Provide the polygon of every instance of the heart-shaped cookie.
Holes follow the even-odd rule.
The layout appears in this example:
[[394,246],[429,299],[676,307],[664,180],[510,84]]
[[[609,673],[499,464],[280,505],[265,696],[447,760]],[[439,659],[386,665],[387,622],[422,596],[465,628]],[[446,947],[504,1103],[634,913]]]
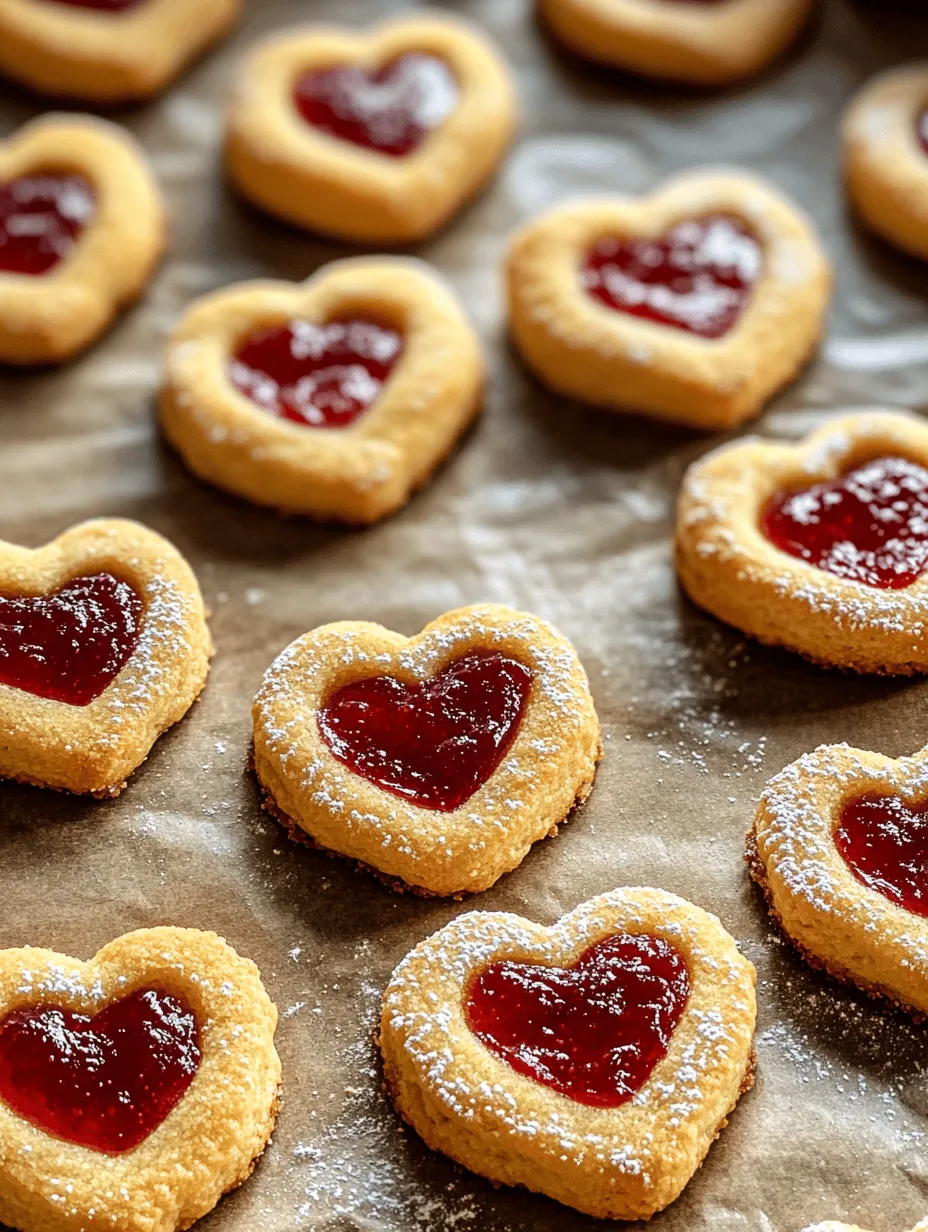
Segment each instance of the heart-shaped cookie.
[[510,250],[507,276],[510,330],[530,368],[553,390],[611,410],[633,410],[700,428],[729,428],[755,415],[766,401],[800,369],[820,338],[831,285],[830,266],[808,220],[771,188],[746,174],[697,174],[679,175],[654,194],[641,199],[618,198],[566,204],[530,223],[517,234]]
[[804,24],[813,6],[813,0],[652,0],[539,0],[540,13],[553,32],[571,49],[595,61],[656,78],[705,85],[724,85],[757,73],[791,43]]
[[845,116],[843,130],[845,180],[851,201],[862,220],[877,234],[908,253],[928,260],[928,65],[922,64],[883,73],[867,84],[854,99]]
[[364,35],[331,27],[306,27],[262,41],[245,64],[229,119],[226,163],[233,182],[251,202],[299,226],[354,241],[392,243],[421,239],[436,230],[489,179],[513,136],[517,119],[515,94],[507,65],[481,32],[459,20],[434,15],[396,19]]
[[269,1139],[277,1115],[281,1070],[273,1040],[278,1013],[265,992],[257,968],[212,932],[162,927],[136,931],[111,942],[89,962],[33,947],[0,951],[0,1221],[23,1232],[100,1232],[117,1227],[128,1232],[171,1232],[191,1225],[214,1207],[224,1193],[246,1180]]
[[256,281],[220,291],[192,305],[169,341],[161,413],[165,433],[198,476],[258,503],[319,518],[367,524],[396,510],[425,482],[481,407],[484,366],[478,341],[455,296],[429,267],[415,260],[381,257],[348,259],[328,265],[303,285]]
[[912,674],[928,670],[925,630],[928,617],[928,529],[928,429],[917,417],[901,413],[867,412],[837,418],[796,445],[745,439],[714,451],[689,468],[679,498],[676,534],[677,571],[684,589],[699,606],[763,642],[786,647],[824,665],[871,673]]
[[111,104],[147,97],[158,92],[198,53],[225,34],[239,14],[242,0],[199,0],[192,6],[188,0],[0,0],[0,72],[40,92],[72,99]]
[[98,338],[122,306],[134,300],[145,286],[165,244],[165,215],[160,193],[140,149],[124,129],[98,118],[49,114],[26,125],[0,147],[0,362],[24,364],[66,360]]
[[765,786],[746,847],[750,872],[766,894],[771,913],[801,954],[812,964],[875,995],[885,997],[922,1016],[928,1014],[928,752],[897,760],[841,745],[821,747],[785,768]]
[[381,1041],[387,1084],[399,1112],[431,1146],[496,1183],[524,1185],[597,1218],[648,1219],[680,1195],[754,1076],[755,971],[714,916],[673,895],[655,889],[618,889],[586,902],[549,929],[510,913],[465,913],[415,948],[398,966],[384,994]]
[[0,541],[0,776],[44,786],[101,796],[117,795],[162,732],[181,719],[204,688],[212,647],[199,588],[187,562],[165,539],[135,522],[99,519],[76,526],[42,548],[31,550]]
[[522,861],[533,843],[551,833],[589,795],[601,751],[599,725],[583,669],[570,643],[539,618],[492,604],[448,612],[410,640],[373,623],[345,622],[324,626],[294,641],[268,670],[254,704],[254,761],[269,810],[297,837],[362,863],[395,888],[440,896],[483,890]]

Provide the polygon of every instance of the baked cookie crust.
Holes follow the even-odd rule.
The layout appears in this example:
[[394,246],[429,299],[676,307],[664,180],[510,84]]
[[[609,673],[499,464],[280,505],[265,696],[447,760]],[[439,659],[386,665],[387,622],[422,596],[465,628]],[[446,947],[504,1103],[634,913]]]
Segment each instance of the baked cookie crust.
[[229,30],[239,15],[242,0],[198,0],[192,6],[188,0],[149,0],[123,13],[106,13],[40,0],[0,0],[0,73],[45,94],[109,105],[150,97],[160,91],[190,61]]
[[678,504],[676,531],[676,565],[681,586],[696,604],[765,644],[784,647],[820,664],[864,673],[910,675],[928,671],[925,629],[928,618],[928,579],[924,576],[902,590],[885,590],[842,578],[777,549],[760,530],[760,514],[769,500],[779,492],[810,487],[841,475],[857,463],[893,454],[928,467],[928,428],[917,417],[903,413],[874,411],[838,417],[795,445],[746,438],[712,451],[691,467],[685,477]]
[[144,603],[139,641],[124,666],[104,691],[86,706],[73,705],[36,695],[10,685],[0,684],[0,777],[99,797],[119,795],[128,776],[144,761],[158,737],[186,714],[205,686],[212,646],[198,584],[187,562],[168,541],[136,522],[102,518],[75,526],[45,546],[34,550],[0,541],[0,595],[33,596],[48,594],[78,577],[106,572],[131,585]]
[[201,1063],[186,1093],[165,1119],[139,1146],[121,1155],[110,1155],[48,1135],[0,1101],[0,1221],[23,1232],[58,1232],[79,1227],[84,1232],[180,1232],[208,1213],[225,1193],[246,1181],[269,1140],[278,1112],[281,1068],[273,1042],[278,1013],[263,987],[257,967],[213,933],[172,927],[137,930],[110,943],[87,963],[44,949],[30,947],[0,951],[0,1018],[23,1006],[50,1005],[92,1016],[112,1002],[151,987],[182,998],[197,1016]]
[[[381,1041],[387,1085],[400,1114],[429,1145],[496,1183],[525,1186],[596,1218],[647,1219],[678,1197],[701,1163],[753,1075],[752,1039],[755,1021],[755,972],[716,917],[673,895],[654,889],[625,887],[592,899],[549,928],[509,913],[466,913],[420,944],[398,965],[384,994]],[[579,1103],[515,1071],[470,1032],[463,1003],[471,981],[492,962],[504,960],[569,967],[586,948],[608,935],[625,932],[651,934],[669,941],[687,960],[691,985],[688,1003],[663,1059],[634,1098],[617,1108],[598,1108]]]
[[[295,225],[343,239],[365,243],[403,243],[424,238],[442,226],[491,177],[517,127],[517,101],[508,66],[481,32],[457,18],[416,16],[392,21],[363,34],[332,27],[303,27],[260,42],[243,67],[229,117],[226,153],[227,168],[234,184],[251,202]],[[303,121],[292,101],[293,86],[302,72],[348,63],[375,69],[408,52],[428,53],[446,62],[457,80],[461,92],[454,111],[407,156],[395,158],[334,138]]]
[[123,128],[97,117],[49,113],[23,126],[12,138],[0,144],[0,182],[41,171],[83,175],[92,186],[96,199],[96,212],[68,255],[46,274],[34,276],[0,271],[0,362],[20,365],[64,361],[89,345],[104,331],[122,307],[136,299],[146,285],[166,243],[166,215],[161,194],[141,148]]
[[921,1017],[928,1015],[928,920],[911,913],[857,879],[836,848],[833,836],[845,804],[867,792],[899,796],[906,803],[922,803],[928,794],[928,757],[925,752],[896,760],[874,753],[839,745],[822,746],[788,766],[765,786],[746,845],[750,874],[763,890],[774,919],[810,964]]
[[[769,398],[795,376],[816,347],[822,333],[832,282],[831,268],[809,220],[765,182],[740,172],[699,172],[676,176],[648,197],[575,202],[553,210],[521,228],[510,247],[507,270],[509,325],[513,337],[528,366],[554,391],[611,410],[635,411],[701,429],[731,428],[756,415]],[[659,237],[681,222],[715,214],[729,215],[744,221],[763,249],[764,268],[740,320],[721,338],[709,339],[605,307],[584,290],[579,272],[585,255],[601,239],[614,236]]]
[[[401,258],[351,258],[327,265],[303,285],[264,281],[241,284],[198,300],[187,312],[168,342],[160,415],[165,434],[193,471],[203,479],[254,502],[291,513],[358,524],[371,523],[397,510],[425,483],[481,408],[485,373],[479,343],[457,299],[439,276],[422,262]],[[355,314],[376,320],[396,330],[404,339],[404,351],[375,403],[354,424],[340,429],[292,424],[261,409],[231,384],[228,362],[237,345],[255,331],[299,319],[321,324]]]
[[[371,622],[341,622],[321,627],[294,641],[269,668],[253,705],[255,773],[277,816],[305,831],[316,844],[373,868],[388,883],[439,896],[484,890],[521,862],[535,842],[556,831],[575,805],[588,797],[601,751],[600,730],[585,673],[570,643],[539,618],[497,605],[481,605],[448,612],[410,640]],[[460,807],[448,812],[421,807],[383,789],[338,762],[318,729],[315,714],[340,687],[365,678],[389,675],[411,683],[426,680],[473,650],[498,651],[525,664],[534,674],[528,701],[512,746],[495,772]]]
[[846,112],[843,125],[844,169],[848,195],[858,215],[871,230],[903,251],[928,260],[928,154],[918,139],[919,116],[928,109],[928,64],[924,63],[886,72],[874,78],[857,95]]
[[706,86],[720,86],[757,74],[795,39],[812,10],[814,0],[726,0],[703,6],[668,3],[664,0],[539,0],[539,13],[553,32],[567,47],[592,60],[654,78]]

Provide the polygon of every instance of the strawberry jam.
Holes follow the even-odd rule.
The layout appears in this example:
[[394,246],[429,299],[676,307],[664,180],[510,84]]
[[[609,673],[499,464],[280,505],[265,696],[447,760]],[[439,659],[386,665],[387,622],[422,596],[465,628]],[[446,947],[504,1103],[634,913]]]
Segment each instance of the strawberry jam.
[[834,839],[836,848],[858,880],[906,910],[921,917],[928,917],[928,803],[915,806],[906,805],[898,796],[882,796],[875,792],[865,794],[844,805]]
[[96,208],[95,195],[89,182],[81,175],[37,172],[0,184],[0,272],[35,276],[47,273],[71,252],[85,227],[93,218]]
[[762,272],[762,250],[757,240],[737,218],[720,215],[684,221],[658,239],[604,237],[587,253],[580,276],[587,293],[608,308],[711,339],[721,338],[737,323]]
[[139,640],[143,608],[142,600],[132,587],[106,572],[78,578],[49,595],[33,597],[0,597],[0,684],[16,687],[41,697],[85,707],[104,691],[128,660]]
[[522,663],[495,652],[472,652],[457,660],[429,680],[414,686],[387,675],[353,682],[337,691],[317,714],[321,734],[335,757],[358,775],[420,807],[449,813],[467,801],[496,770],[516,737],[529,695],[533,675]]
[[50,1135],[108,1154],[122,1154],[138,1146],[160,1125],[185,1094],[196,1073],[201,1059],[195,1016],[179,998],[149,988],[112,1003],[92,1018],[65,1009],[43,1006],[15,1010],[0,1022],[0,1098],[17,1114]]
[[230,362],[230,380],[240,392],[269,413],[306,426],[339,428],[349,426],[375,402],[403,349],[403,341],[399,333],[370,321],[355,319],[320,325],[302,320],[260,331],[241,344]]
[[657,936],[624,934],[608,937],[587,948],[574,965],[566,969],[505,961],[495,962],[474,979],[466,995],[465,1010],[468,1025],[481,1042],[516,1071],[585,1105],[612,1108],[626,1103],[646,1083],[657,1064],[664,1058],[689,997],[689,974],[684,958],[675,948]]
[[411,51],[373,72],[357,65],[339,65],[306,73],[298,79],[293,96],[297,109],[308,124],[334,137],[392,157],[402,157],[413,152],[430,132],[442,124],[455,109],[459,94],[458,82],[445,62],[429,54]]
[[835,480],[795,492],[781,493],[770,502],[762,517],[762,530],[775,547],[837,576],[881,589],[901,589],[914,583],[928,567],[928,470],[903,458],[887,457],[862,464]]

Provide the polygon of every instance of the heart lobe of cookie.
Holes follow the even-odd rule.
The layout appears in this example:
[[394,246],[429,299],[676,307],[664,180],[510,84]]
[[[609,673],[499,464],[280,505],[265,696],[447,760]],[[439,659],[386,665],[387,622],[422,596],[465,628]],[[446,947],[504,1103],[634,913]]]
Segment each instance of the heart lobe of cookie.
[[69,254],[86,226],[92,220],[96,207],[94,192],[89,182],[80,175],[40,172],[21,176],[0,185],[0,272],[37,276],[47,273]]
[[141,598],[127,583],[121,582],[107,572],[78,578],[49,595],[32,597],[0,596],[0,682],[45,698],[78,706],[86,706],[104,691],[128,660],[139,639],[143,607]]
[[402,157],[413,152],[430,132],[447,119],[457,104],[459,87],[448,65],[439,58],[420,52],[409,52],[372,73],[357,65],[339,65],[306,73],[297,81],[294,97],[297,109],[308,124],[344,141],[393,157]]
[[762,255],[759,243],[738,219],[717,215],[681,222],[661,238],[603,238],[587,253],[582,270],[582,282],[589,295],[610,309],[715,340],[730,332],[744,311],[762,269]]
[[16,1113],[50,1135],[108,1154],[121,1154],[139,1145],[160,1125],[186,1092],[198,1069],[201,1057],[195,1015],[180,999],[148,988],[112,1003],[92,1018],[63,1009],[40,1006],[15,1010],[0,1023],[0,1096]]
[[928,803],[917,806],[907,805],[899,796],[882,796],[877,793],[867,793],[850,801],[844,806],[834,837],[836,849],[859,881],[910,912],[928,918]]
[[859,465],[837,479],[802,491],[783,493],[771,500],[761,521],[766,536],[778,548],[835,575],[881,589],[901,589],[914,583],[928,568],[928,470],[903,458],[885,457]]
[[530,693],[532,674],[522,663],[496,652],[473,652],[457,660],[433,678],[415,686],[389,676],[373,677],[342,687],[318,712],[317,720],[321,734],[336,758],[376,785],[423,808],[451,812],[469,799],[496,770],[515,738]]
[[559,968],[504,961],[492,964],[476,977],[466,994],[465,1011],[469,1027],[482,1042],[517,1071],[583,1104],[606,1108],[624,1105],[644,1084],[666,1052],[673,1033],[685,1009],[689,993],[689,973],[683,956],[661,937],[623,934],[605,938],[587,949],[571,968]]

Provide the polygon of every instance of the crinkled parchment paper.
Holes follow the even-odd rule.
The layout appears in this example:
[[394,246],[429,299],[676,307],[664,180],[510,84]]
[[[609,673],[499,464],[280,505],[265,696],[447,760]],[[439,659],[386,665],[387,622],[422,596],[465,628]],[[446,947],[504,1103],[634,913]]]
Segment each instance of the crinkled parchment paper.
[[[278,1006],[287,1098],[274,1142],[252,1180],[201,1224],[205,1232],[575,1232],[593,1222],[524,1191],[495,1191],[402,1132],[382,1094],[371,1036],[380,992],[394,965],[416,942],[465,909],[507,909],[549,922],[588,897],[623,883],[660,885],[718,913],[760,971],[759,1079],[681,1200],[653,1223],[662,1232],[794,1232],[812,1220],[843,1217],[877,1232],[902,1232],[928,1211],[928,1034],[809,972],[778,939],[741,863],[743,836],[764,780],[816,743],[842,740],[897,755],[928,741],[928,684],[840,678],[754,646],[685,603],[675,585],[670,552],[672,505],[683,468],[715,442],[705,437],[573,407],[539,389],[506,346],[498,269],[508,233],[521,220],[579,193],[648,190],[670,171],[708,163],[742,164],[763,171],[813,214],[839,272],[832,334],[817,363],[759,422],[764,435],[795,438],[847,405],[928,406],[928,272],[864,237],[847,218],[837,176],[836,127],[846,99],[874,71],[928,51],[928,19],[875,4],[833,0],[803,44],[759,80],[720,94],[662,90],[568,60],[535,28],[528,0],[480,0],[442,5],[485,25],[512,57],[526,113],[525,132],[493,187],[441,236],[417,250],[456,285],[484,337],[494,373],[485,416],[429,487],[400,516],[363,533],[283,521],[198,485],[160,444],[151,417],[163,338],[194,297],[243,277],[303,278],[346,249],[301,236],[239,204],[223,185],[219,153],[223,103],[237,59],[255,36],[303,18],[365,23],[401,9],[386,0],[253,0],[234,40],[196,67],[159,101],[118,114],[148,148],[171,204],[173,248],[144,302],[89,354],[63,370],[0,377],[0,536],[34,546],[94,514],[135,517],[170,537],[194,564],[208,601],[218,653],[204,700],[157,748],[117,802],[85,802],[13,785],[0,788],[0,945],[48,945],[85,957],[125,930],[166,922],[217,930],[258,963]],[[446,608],[486,599],[541,613],[572,638],[590,675],[608,749],[592,798],[570,825],[491,891],[465,904],[404,899],[326,856],[294,847],[262,812],[246,769],[252,695],[273,656],[307,628],[339,618],[371,619],[410,634]],[[3,132],[42,109],[39,100],[4,89]]]

